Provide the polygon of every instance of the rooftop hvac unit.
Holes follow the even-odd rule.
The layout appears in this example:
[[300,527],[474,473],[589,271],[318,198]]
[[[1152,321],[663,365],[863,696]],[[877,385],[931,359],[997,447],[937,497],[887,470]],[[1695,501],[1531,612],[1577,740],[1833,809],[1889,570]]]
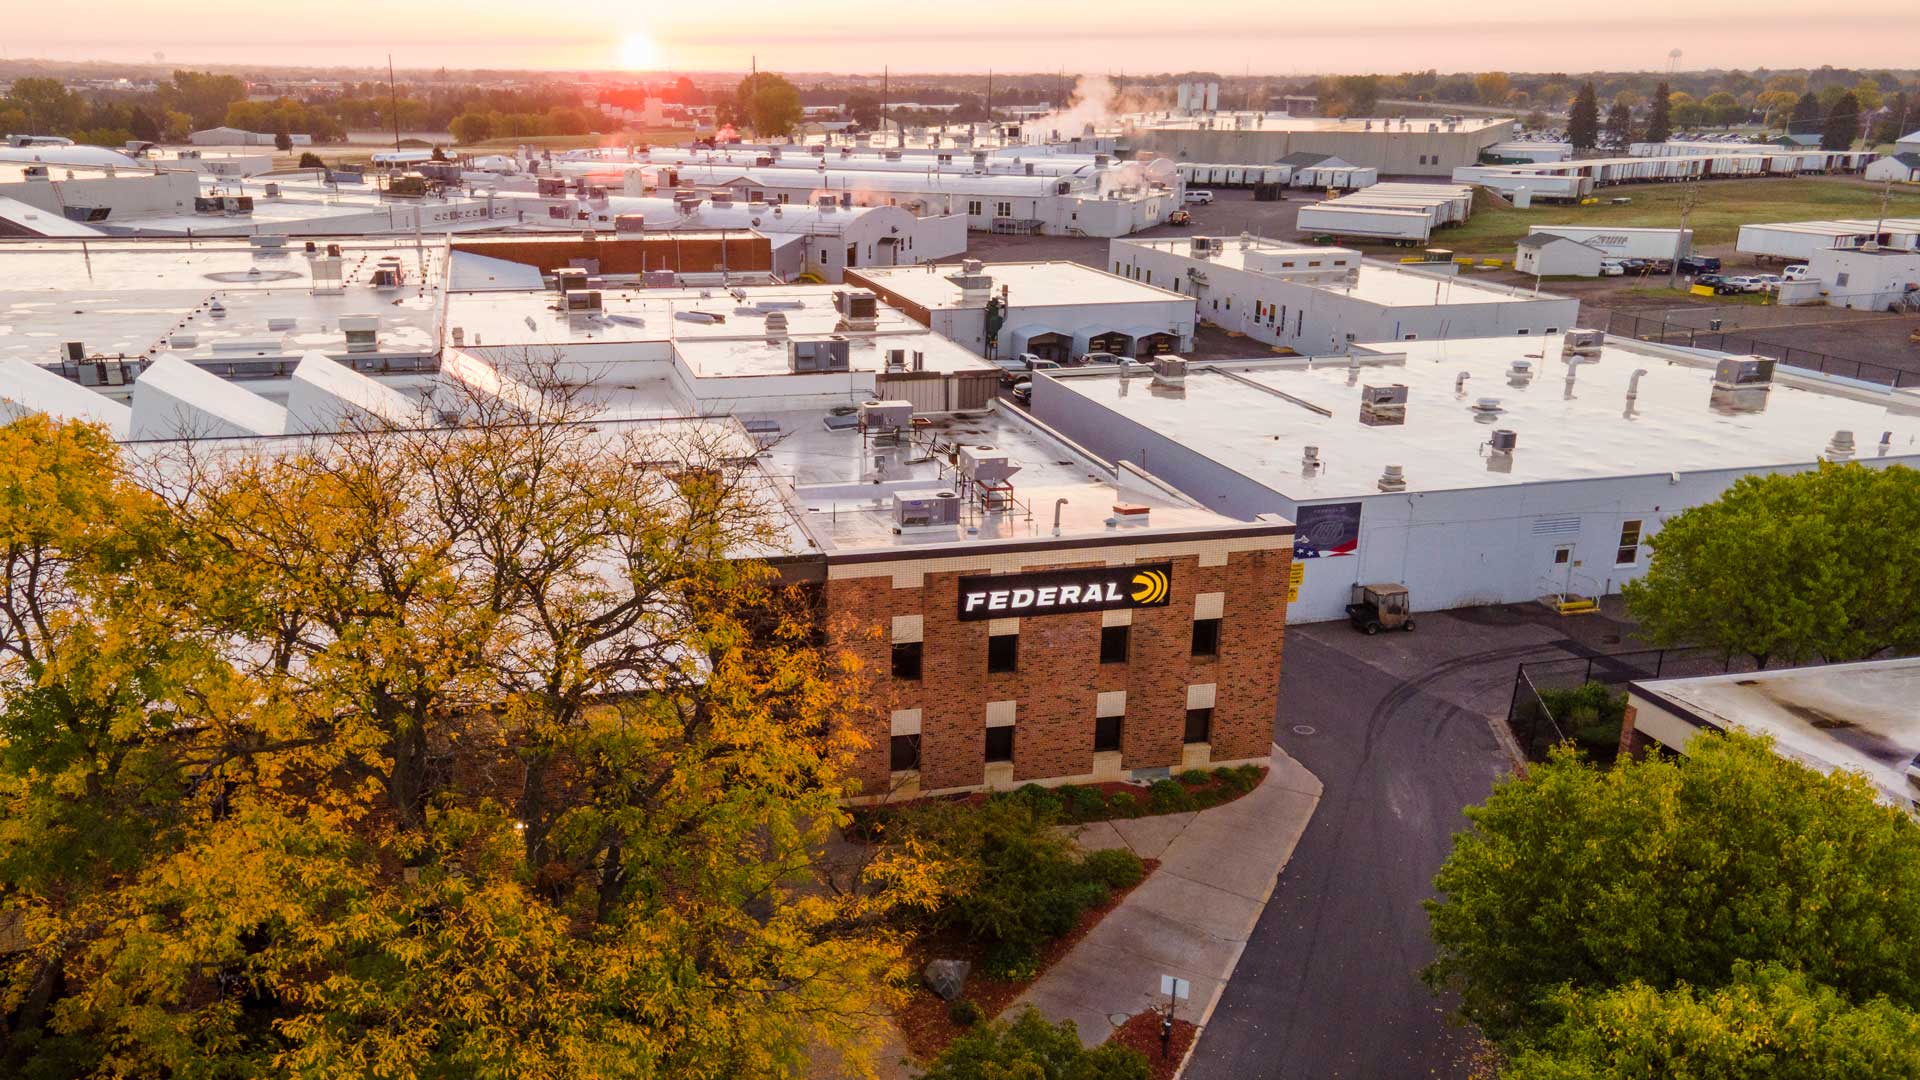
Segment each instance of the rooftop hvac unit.
[[349,353],[356,353],[377,351],[378,345],[379,315],[344,315],[339,319],[341,329],[345,338],[346,348]]
[[1150,360],[1155,385],[1172,386],[1183,386],[1187,370],[1187,360],[1177,356],[1164,355],[1154,357]]
[[30,181],[45,181],[50,180],[49,168],[44,165],[28,165],[23,170],[23,179]]
[[1369,408],[1377,408],[1404,407],[1408,400],[1408,388],[1403,384],[1392,384],[1383,386],[1367,385],[1362,387],[1362,405]]
[[554,269],[553,274],[556,289],[563,293],[586,288],[588,274],[586,269],[578,267],[562,267]]
[[734,200],[732,191],[724,190],[714,190],[710,195],[708,200],[712,206],[719,208],[732,207]]
[[1597,354],[1604,346],[1605,331],[1577,328],[1569,330],[1566,334],[1563,346],[1563,356]]
[[837,204],[835,196],[828,194],[817,197],[816,202],[816,207],[821,210],[833,210]]
[[268,250],[278,250],[286,248],[288,238],[283,235],[256,235],[249,238],[249,245],[257,249]]
[[537,181],[537,195],[546,198],[564,197],[567,193],[567,182],[565,178],[555,177],[539,177]]
[[836,292],[835,296],[836,306],[844,317],[850,319],[877,319],[877,298],[873,293],[862,290]]
[[222,198],[218,196],[196,196],[194,200],[194,212],[202,214],[215,214],[224,212],[224,203]]
[[906,349],[890,349],[886,351],[885,370],[889,372],[903,372],[907,370]]
[[566,311],[570,313],[595,313],[603,310],[603,294],[598,290],[581,289],[570,291],[565,294]]
[[910,428],[913,414],[913,404],[910,400],[868,400],[859,406],[860,427],[869,432],[897,432]]
[[1060,180],[1055,185],[1055,195],[1064,196],[1071,194],[1072,188],[1072,182],[1067,180]]
[[1192,238],[1190,252],[1193,256],[1204,258],[1210,256],[1213,251],[1213,238],[1196,236]]
[[643,214],[632,213],[617,215],[614,222],[616,234],[627,235],[643,233],[645,229],[645,218]]
[[371,275],[371,286],[377,289],[388,289],[401,287],[403,283],[402,275],[398,268],[384,265],[375,268]]
[[1489,446],[1494,452],[1503,453],[1511,453],[1517,445],[1517,433],[1510,429],[1496,429],[1490,435]]
[[959,523],[960,500],[956,492],[944,490],[897,491],[892,499],[895,528],[926,527],[951,527]]
[[850,370],[849,343],[845,338],[834,337],[822,340],[791,341],[789,345],[790,372],[798,373],[819,373],[846,372]]
[[648,270],[643,275],[643,284],[650,288],[666,287],[670,288],[678,285],[677,272],[670,270]]
[[959,450],[959,465],[962,475],[982,486],[995,487],[1003,485],[1021,468],[1012,463],[1006,452],[989,445],[962,445]]
[[787,315],[782,311],[768,311],[764,317],[767,335],[769,340],[778,340],[786,337],[789,330],[789,323]]
[[1773,359],[1757,356],[1744,358],[1731,357],[1720,360],[1716,366],[1713,384],[1715,388],[1729,390],[1770,387],[1774,373],[1775,363]]

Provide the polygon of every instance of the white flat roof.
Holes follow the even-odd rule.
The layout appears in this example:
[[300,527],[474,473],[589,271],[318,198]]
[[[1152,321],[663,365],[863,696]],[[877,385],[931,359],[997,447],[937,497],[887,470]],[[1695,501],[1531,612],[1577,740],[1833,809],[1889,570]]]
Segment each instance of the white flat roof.
[[1777,752],[1826,773],[1840,768],[1862,773],[1894,804],[1913,807],[1916,789],[1906,778],[1906,769],[1920,751],[1920,657],[1749,673],[1637,682],[1633,690],[1714,727],[1772,736]]
[[[1861,460],[1874,460],[1881,432],[1891,432],[1889,460],[1920,461],[1920,395],[1870,390],[1778,372],[1760,411],[1743,412],[1715,403],[1712,355],[1609,339],[1595,362],[1579,364],[1569,389],[1559,335],[1391,343],[1353,369],[1345,356],[1191,365],[1183,393],[1161,393],[1104,373],[1050,372],[1043,376],[1291,499],[1303,501],[1378,495],[1377,481],[1387,464],[1403,466],[1408,492],[1444,491],[1599,478],[1813,464],[1838,429],[1854,432]],[[1405,423],[1394,427],[1361,423],[1361,386],[1406,385]],[[1483,449],[1495,428],[1517,432],[1518,445],[1509,462],[1497,462]],[[1515,360],[1530,360],[1537,374],[1523,386],[1509,385],[1508,370]],[[1315,445],[1327,466],[1314,476],[1302,475],[1302,448]],[[1484,417],[1471,407],[1480,398],[1497,398],[1501,412]],[[1646,369],[1630,411],[1625,391],[1637,369]],[[1455,393],[1456,378],[1467,372],[1465,392]]]
[[[1156,117],[1149,115],[1130,118],[1141,129],[1199,130],[1206,124],[1208,130],[1220,133],[1247,132],[1276,132],[1373,134],[1382,136],[1431,133],[1448,134],[1470,133],[1515,123],[1513,118],[1479,117],[1457,117],[1450,132],[1446,121],[1435,118],[1304,117],[1280,114],[1220,112],[1196,117]],[[1428,132],[1428,125],[1436,125],[1438,132]]]
[[[1116,250],[1126,245],[1168,252],[1191,259],[1196,267],[1220,266],[1391,307],[1422,307],[1453,304],[1509,303],[1565,299],[1545,292],[1536,296],[1527,291],[1446,274],[1427,273],[1360,258],[1357,278],[1350,282],[1315,282],[1284,273],[1273,274],[1246,264],[1248,251],[1299,255],[1304,259],[1302,272],[1310,275],[1316,268],[1330,274],[1339,268],[1305,266],[1314,259],[1330,255],[1349,256],[1349,267],[1362,254],[1354,249],[1257,240],[1246,250],[1230,238],[1215,238],[1215,253],[1205,259],[1192,259],[1190,237],[1145,240],[1123,239],[1114,241]],[[1424,218],[1425,214],[1409,211],[1345,208],[1345,213],[1400,214]]]
[[[985,359],[882,304],[878,306],[876,328],[871,333],[837,331],[842,318],[833,304],[834,293],[856,291],[849,285],[744,286],[745,300],[735,299],[727,289],[673,289],[601,288],[605,313],[596,318],[555,311],[558,292],[475,292],[450,294],[447,304],[447,326],[463,328],[468,346],[489,349],[668,343],[700,377],[783,374],[788,370],[786,342],[767,338],[766,316],[776,311],[786,317],[788,337],[814,340],[842,332],[849,342],[850,366],[855,371],[882,371],[888,348],[924,352],[926,371],[954,371],[993,368]],[[708,322],[701,316],[718,316],[724,321]]]
[[[62,342],[81,341],[88,354],[137,358],[163,352],[194,359],[242,359],[299,354],[314,348],[344,356],[345,343],[336,321],[344,314],[378,313],[381,320],[379,354],[419,354],[436,348],[437,284],[443,274],[444,252],[438,245],[384,240],[342,240],[344,291],[317,295],[303,241],[290,240],[284,250],[256,249],[243,239],[197,240],[106,238],[88,241],[0,242],[0,357],[15,357],[39,364],[57,363]],[[407,279],[403,289],[374,289],[369,284],[375,264],[386,254],[400,257]],[[175,333],[198,338],[191,348],[165,349]],[[213,319],[208,304],[217,295],[227,312]]]
[[[1182,301],[1193,302],[1191,298],[1075,262],[1048,261],[985,264],[982,272],[993,279],[994,292],[1006,285],[1010,304],[1018,309],[1046,306]],[[911,303],[934,309],[974,306],[961,302],[961,287],[948,278],[961,269],[955,264],[941,264],[929,271],[928,267],[856,268],[855,273]]]
[[[872,483],[870,476],[878,449],[855,429],[827,430],[820,411],[743,414],[742,419],[778,423],[781,437],[762,458],[770,472],[788,481],[794,489],[794,514],[815,546],[828,554],[1053,540],[1053,516],[1057,499],[1068,500],[1060,509],[1060,542],[1119,536],[1148,543],[1172,533],[1285,527],[1278,523],[1258,525],[1219,515],[1164,487],[1136,481],[1116,488],[1116,476],[1101,463],[1021,417],[995,409],[935,417],[916,429],[921,444],[895,452],[886,483]],[[958,528],[894,530],[893,492],[955,489],[960,482],[945,454],[927,452],[937,444],[941,448],[985,444],[1007,453],[1018,470],[1010,480],[1020,509],[1010,513],[964,512]],[[1147,525],[1110,527],[1116,502],[1150,507]]]

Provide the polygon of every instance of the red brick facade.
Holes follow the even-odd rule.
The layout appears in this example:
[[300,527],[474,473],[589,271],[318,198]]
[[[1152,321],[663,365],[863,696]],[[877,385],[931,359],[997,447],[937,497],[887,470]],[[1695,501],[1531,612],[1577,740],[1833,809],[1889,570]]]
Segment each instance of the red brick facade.
[[[988,702],[1016,701],[1013,773],[1014,783],[1088,775],[1094,768],[1094,729],[1099,693],[1126,691],[1121,751],[1125,770],[1181,766],[1189,686],[1215,685],[1209,759],[1216,762],[1269,756],[1283,643],[1289,550],[1283,543],[1277,550],[1240,550],[1227,555],[1225,565],[1201,566],[1196,554],[1158,554],[1144,561],[1172,561],[1173,571],[1167,606],[1132,609],[1129,658],[1125,664],[1100,664],[1101,612],[1026,617],[1019,621],[1018,671],[987,672],[989,622],[958,620],[957,580],[980,571],[926,572],[921,586],[896,588],[890,572],[864,578],[830,575],[826,585],[826,617],[843,628],[842,644],[858,653],[892,695],[859,721],[872,743],[858,771],[867,794],[887,792],[892,709],[921,709],[920,791],[978,787],[986,782],[985,733]],[[889,678],[892,617],[923,616],[923,671],[918,683]],[[1218,657],[1191,655],[1196,594],[1224,593]],[[1072,560],[1027,563],[1024,571],[1106,565],[1099,549],[1063,551]]]

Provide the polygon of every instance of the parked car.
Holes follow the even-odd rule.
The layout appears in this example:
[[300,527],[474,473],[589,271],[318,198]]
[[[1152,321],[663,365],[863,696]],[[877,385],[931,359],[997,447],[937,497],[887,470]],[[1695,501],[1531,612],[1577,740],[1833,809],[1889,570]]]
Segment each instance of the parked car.
[[1784,280],[1789,282],[1806,280],[1810,279],[1810,265],[1805,263],[1788,264],[1784,269],[1782,276]]
[[1786,280],[1780,275],[1755,275],[1764,291],[1776,291]]
[[1176,209],[1168,217],[1165,223],[1171,226],[1186,226],[1191,224],[1192,219],[1190,213],[1184,209]]
[[1711,274],[1718,274],[1722,268],[1721,260],[1716,257],[1692,256],[1685,256],[1679,262],[1679,269],[1682,274],[1692,275]]
[[1011,396],[1018,404],[1025,406],[1030,404],[1032,385],[1031,379],[1026,379],[1014,383],[1011,388]]
[[1621,261],[1610,259],[1603,259],[1600,265],[1599,275],[1604,277],[1615,276],[1623,276],[1625,271]]
[[1697,285],[1713,287],[1717,287],[1724,279],[1718,274],[1707,273],[1709,274],[1701,274],[1693,278],[1693,283]]
[[1765,282],[1760,276],[1752,275],[1743,275],[1732,277],[1723,278],[1720,285],[1732,287],[1732,291],[1743,293],[1751,293],[1765,291]]
[[1186,204],[1204,205],[1211,204],[1214,200],[1213,191],[1201,189],[1199,190],[1188,190],[1184,193],[1183,200]]
[[1077,361],[1078,364],[1095,364],[1116,365],[1121,363],[1122,358],[1116,354],[1103,351],[1099,352],[1090,352],[1081,356]]
[[1650,265],[1647,260],[1636,258],[1626,258],[1619,261],[1624,273],[1628,275],[1641,275],[1647,272]]

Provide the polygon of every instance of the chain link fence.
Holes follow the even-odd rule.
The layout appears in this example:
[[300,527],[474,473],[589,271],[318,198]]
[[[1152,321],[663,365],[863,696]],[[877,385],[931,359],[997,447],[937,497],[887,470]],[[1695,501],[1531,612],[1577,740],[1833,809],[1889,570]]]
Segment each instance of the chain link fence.
[[1544,761],[1550,749],[1571,737],[1563,718],[1555,718],[1541,693],[1576,689],[1591,682],[1613,687],[1640,680],[1702,676],[1759,670],[1749,656],[1728,656],[1713,649],[1697,647],[1643,650],[1524,663],[1518,666],[1507,721],[1510,730],[1529,760]]
[[1850,359],[1823,352],[1761,339],[1749,331],[1715,328],[1719,320],[1710,321],[1705,329],[1673,321],[1664,312],[1658,319],[1621,312],[1609,312],[1606,330],[1609,334],[1649,342],[1681,345],[1727,352],[1738,355],[1758,355],[1772,358],[1782,365],[1896,387],[1920,386],[1920,375],[1891,366]]

